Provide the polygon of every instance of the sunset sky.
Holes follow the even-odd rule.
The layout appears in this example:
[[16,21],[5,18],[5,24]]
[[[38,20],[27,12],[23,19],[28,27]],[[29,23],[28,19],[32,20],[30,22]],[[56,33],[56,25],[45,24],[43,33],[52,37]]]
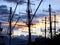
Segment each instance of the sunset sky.
[[[60,0],[43,0],[42,4],[41,4],[41,6],[39,7],[39,10],[38,10],[34,19],[32,22],[34,25],[31,25],[31,30],[35,30],[33,32],[35,31],[36,32],[36,34],[35,33],[33,35],[41,35],[43,33],[39,32],[43,26],[43,30],[45,25],[44,23],[42,23],[42,20],[44,20],[44,14],[46,16],[47,15],[47,20],[48,20],[48,15],[49,13],[48,12],[43,12],[43,10],[48,10],[49,7],[49,4],[51,4],[51,7],[52,7],[52,11],[55,11],[58,19],[57,20],[60,18],[59,14],[60,15],[60,6],[59,5],[60,5]],[[21,16],[21,18],[17,24],[16,27],[14,30],[13,33],[15,33],[13,35],[21,35],[22,33],[19,33],[22,32],[21,30],[25,30],[25,31],[27,30],[28,31],[28,27],[27,27],[26,23],[22,22],[25,21],[26,22],[26,19],[27,19],[27,15],[26,14],[21,14],[19,12],[26,13],[26,10],[27,10],[27,4],[26,3],[21,3],[19,2],[19,5],[17,6],[16,13],[15,14],[18,14],[14,16],[14,21],[12,22],[12,26],[14,26],[15,23],[19,16]],[[16,5],[16,2],[13,1],[9,1],[9,0],[0,0],[0,7],[1,5],[5,5],[7,7],[7,10],[9,10],[9,7],[12,7],[12,10],[14,11]],[[32,4],[35,4],[35,5],[31,5],[32,13],[31,14],[34,14],[35,11],[40,1],[40,0],[30,0],[30,1]],[[0,15],[0,21],[2,21],[3,22],[2,19],[5,20],[6,19],[7,21],[9,20],[7,20],[9,18],[4,16],[4,17],[2,15]],[[2,25],[7,26],[9,25],[8,22],[6,22],[6,21],[4,22],[5,24]],[[26,1],[27,2],[27,0],[23,0],[23,2],[25,2]],[[47,24],[47,27],[49,27],[49,24]],[[19,26],[20,24],[21,26]],[[26,34],[27,36],[28,34]],[[1,18],[1,17],[3,17]],[[21,20],[21,19],[23,19]],[[24,20],[22,21],[22,20]],[[16,0],[17,1],[17,0]],[[21,0],[20,0],[21,1]],[[52,14],[53,15],[53,14]],[[58,18],[59,17],[59,18]],[[48,22],[48,21],[47,21]]]

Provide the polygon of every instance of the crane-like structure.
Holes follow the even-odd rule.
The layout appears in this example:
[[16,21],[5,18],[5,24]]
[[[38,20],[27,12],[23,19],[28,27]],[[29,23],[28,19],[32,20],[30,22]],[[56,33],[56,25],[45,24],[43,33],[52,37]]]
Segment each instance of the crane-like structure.
[[[31,27],[31,22],[32,22],[32,20],[35,15],[40,5],[41,5],[42,0],[41,1],[39,4],[31,20],[31,16],[30,16],[31,10],[30,10],[30,4],[32,4],[32,3],[30,3],[30,0],[28,0],[28,2],[27,2],[27,17],[28,17],[28,28],[29,28],[28,30],[29,30],[29,39],[28,40],[30,41],[28,43],[29,43],[29,45],[31,44],[31,30],[30,27]],[[12,23],[14,15],[15,14],[19,2],[17,2],[16,6],[13,13],[12,13],[12,7],[10,7],[9,20],[8,21],[9,21],[9,30],[10,32],[9,32],[10,39],[9,39],[9,45],[11,45],[11,33],[13,28],[14,29],[15,26],[18,21],[20,19],[20,17],[18,19],[15,24],[14,27],[12,28],[11,22]],[[2,29],[0,28],[0,31],[2,31]],[[26,3],[26,2],[23,2]],[[34,4],[33,4],[34,5]]]
[[29,45],[31,42],[31,31],[30,27],[32,20],[34,17],[36,13],[39,8],[39,7],[41,4],[43,0],[41,0],[33,16],[31,20],[30,11],[30,0],[28,0],[27,5],[27,7],[28,11],[27,9],[28,20],[28,24],[29,36]]
[[[30,0],[28,0],[27,5],[27,13],[28,17],[27,15],[28,19],[28,24],[29,36],[29,43],[27,44],[31,44],[31,28],[30,30],[32,20],[36,13],[38,9],[42,2],[42,0],[40,2],[32,18],[31,20],[30,11],[30,3],[31,5]],[[13,13],[10,12],[12,12],[10,7],[10,11],[9,22],[10,34],[9,34],[11,38],[11,29],[12,31],[11,26],[11,21],[12,21],[16,10],[19,2],[17,2],[15,9]],[[21,17],[19,17],[15,24],[13,28],[13,30],[16,24],[20,18]],[[10,40],[11,40],[11,39],[10,38]]]

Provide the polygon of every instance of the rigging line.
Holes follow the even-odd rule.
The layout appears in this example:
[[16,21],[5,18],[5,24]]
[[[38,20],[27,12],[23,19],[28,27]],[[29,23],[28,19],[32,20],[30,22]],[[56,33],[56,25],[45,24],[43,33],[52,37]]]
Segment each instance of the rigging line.
[[[16,25],[20,18],[22,21],[21,17],[18,17],[18,18],[14,26],[13,28],[12,26],[12,31],[14,29]],[[7,31],[9,29],[8,27]]]
[[[12,16],[10,17],[11,21],[15,13],[16,9],[18,5],[18,1],[16,5],[16,6],[12,15]],[[7,31],[9,29],[8,27]]]
[[17,23],[21,17],[18,17],[18,18],[13,28],[12,27],[12,31],[15,27]]
[[31,19],[31,23],[32,21],[35,16],[37,11],[38,11],[39,7],[41,4],[43,0],[41,0],[33,16]]
[[11,19],[11,21],[15,13],[19,2],[17,2],[16,6],[12,15]]
[[[21,17],[18,17],[18,18],[13,28],[12,27],[12,31],[14,29],[16,25],[20,18],[22,21]],[[23,20],[23,22],[24,22],[24,21]]]
[[[10,7],[10,12],[8,18],[8,26],[7,31],[9,30],[11,23],[11,19],[12,11],[12,7]],[[6,33],[9,34],[8,32]]]
[[[13,28],[12,27],[12,31],[14,29],[16,25],[20,18],[22,21],[21,17],[18,17],[18,18]],[[23,22],[25,23],[24,20]]]
[[[15,13],[16,9],[18,5],[18,1],[16,5],[16,6],[12,15],[12,16],[10,17],[11,21]],[[7,31],[9,29],[8,27]]]
[[15,13],[19,2],[17,2],[16,6],[12,15],[11,19],[11,21]]
[[[15,13],[19,2],[17,2],[16,6],[12,15],[10,19],[12,20],[13,17]],[[7,31],[9,29],[8,27]]]

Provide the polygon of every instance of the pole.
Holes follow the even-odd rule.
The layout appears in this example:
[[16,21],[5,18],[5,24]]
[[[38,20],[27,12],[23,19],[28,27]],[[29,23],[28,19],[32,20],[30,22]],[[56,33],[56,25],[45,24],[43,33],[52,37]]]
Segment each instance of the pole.
[[49,15],[50,19],[49,17],[50,23],[50,37],[52,40],[52,27],[51,16],[51,5],[49,5]]
[[54,36],[56,36],[56,15],[54,13]]
[[28,25],[29,35],[28,44],[30,45],[31,43],[31,31],[30,26],[31,24],[30,19],[31,21],[30,12],[30,0],[28,0],[27,6],[28,10],[27,12],[28,16]]
[[10,30],[9,34],[10,38],[9,41],[9,45],[11,45],[11,21],[12,11],[12,7],[10,7],[10,11],[9,20],[9,32]]
[[45,18],[45,39],[46,37],[46,16]]

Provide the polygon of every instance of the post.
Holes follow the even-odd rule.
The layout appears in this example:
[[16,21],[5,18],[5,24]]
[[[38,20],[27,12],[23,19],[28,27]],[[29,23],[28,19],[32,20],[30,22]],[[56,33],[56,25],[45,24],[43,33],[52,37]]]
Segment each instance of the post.
[[45,18],[45,39],[46,37],[46,16]]
[[9,32],[10,30],[9,34],[10,38],[9,41],[9,45],[11,45],[11,21],[12,11],[12,7],[10,7],[10,11],[9,20]]
[[28,25],[29,35],[28,44],[30,45],[31,43],[31,31],[30,27],[31,23],[30,20],[31,22],[30,10],[30,0],[28,0],[27,6],[28,12],[27,10],[28,20]]
[[54,13],[54,36],[56,36],[56,15]]
[[51,16],[51,5],[49,5],[49,14],[50,26],[50,37],[52,40],[52,27]]

